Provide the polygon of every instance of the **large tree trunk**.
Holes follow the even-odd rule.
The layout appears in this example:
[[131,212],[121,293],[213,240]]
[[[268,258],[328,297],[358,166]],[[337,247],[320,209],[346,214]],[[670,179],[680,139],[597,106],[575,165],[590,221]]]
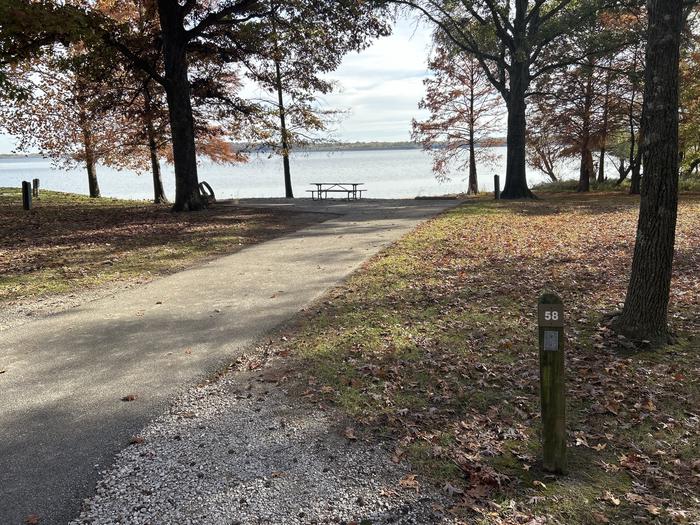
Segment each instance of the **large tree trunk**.
[[501,197],[507,199],[531,198],[534,196],[527,186],[526,173],[526,104],[525,97],[529,81],[529,72],[527,62],[516,62],[510,67],[509,98],[507,102],[508,116],[507,127],[507,161],[505,185]]
[[289,148],[284,101],[283,96],[283,90],[281,70],[279,61],[275,61],[276,75],[276,85],[278,97],[282,152],[285,187],[285,198],[294,198],[291,177],[289,157]]
[[169,111],[174,161],[176,189],[173,211],[185,211],[200,210],[206,206],[200,195],[197,169],[194,124],[188,76],[188,64],[186,51],[187,37],[183,25],[178,3],[171,0],[158,0],[158,5],[162,37],[165,75],[165,86]]
[[94,144],[91,130],[86,126],[82,127],[85,162],[88,178],[89,193],[90,197],[95,198],[100,197],[100,190],[97,177],[96,168],[96,157],[94,149]]
[[154,197],[154,203],[157,204],[167,203],[167,199],[165,195],[162,179],[155,131],[153,123],[151,95],[146,82],[143,89],[144,103],[144,121],[148,140],[148,144],[152,170]]
[[649,25],[646,55],[645,89],[642,116],[642,151],[645,174],[643,179],[638,227],[630,280],[623,312],[615,324],[618,330],[632,338],[664,343],[668,337],[667,315],[671,282],[677,213],[679,165],[678,150],[678,76],[680,36],[684,21],[682,0],[647,0]]
[[604,145],[600,149],[598,169],[597,182],[601,183],[605,182],[605,167],[606,149]]

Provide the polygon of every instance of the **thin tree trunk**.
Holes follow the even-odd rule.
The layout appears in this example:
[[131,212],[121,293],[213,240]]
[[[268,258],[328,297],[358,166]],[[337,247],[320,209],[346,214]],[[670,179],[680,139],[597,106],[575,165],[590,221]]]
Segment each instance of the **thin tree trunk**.
[[623,311],[615,324],[619,331],[635,339],[644,339],[656,342],[665,342],[668,338],[667,320],[677,217],[679,168],[678,145],[678,126],[680,37],[684,21],[682,0],[647,0],[649,23],[646,62],[644,99],[641,124],[643,145],[642,149],[645,173],[642,184],[641,200],[637,234],[629,285]]
[[289,149],[285,109],[283,95],[283,90],[281,70],[279,61],[275,60],[276,81],[276,85],[278,97],[282,152],[285,187],[285,198],[294,198],[291,177],[289,157]]
[[475,157],[475,150],[474,143],[470,142],[469,174],[468,187],[467,194],[476,195],[478,194],[478,190],[477,169]]
[[590,191],[590,183],[592,175],[594,171],[593,159],[591,150],[585,144],[581,151],[581,156],[580,171],[579,184],[577,188],[577,192],[586,192]]
[[526,104],[525,97],[528,86],[529,70],[526,62],[516,62],[510,69],[510,82],[509,99],[507,105],[508,112],[507,131],[507,161],[505,185],[501,197],[505,199],[534,198],[527,185],[526,174]]
[[167,203],[167,199],[165,195],[162,179],[155,131],[153,124],[152,107],[151,96],[148,87],[148,83],[145,83],[143,88],[144,106],[144,118],[148,142],[149,151],[152,169],[154,196],[154,203],[157,204]]
[[100,198],[100,190],[97,177],[96,166],[96,156],[95,154],[92,133],[88,126],[83,124],[83,138],[84,148],[85,164],[88,176],[89,196],[93,198]]
[[631,176],[630,180],[631,184],[629,193],[635,195],[640,194],[641,188],[641,164],[640,159],[635,159],[631,167]]
[[477,170],[475,154],[475,146],[474,142],[475,138],[475,101],[474,84],[476,80],[475,77],[475,65],[472,61],[470,69],[469,102],[470,107],[469,122],[469,170],[468,189],[467,194],[478,195],[478,189]]
[[[637,91],[635,82],[632,92],[628,112],[630,138],[629,159],[629,165],[628,169],[631,174],[631,179],[630,194],[639,194],[640,192],[641,156],[639,152],[639,145],[642,139],[641,134],[641,129],[639,136],[636,136],[634,122],[634,107]],[[636,70],[637,58],[635,53],[635,58],[633,66]]]
[[591,179],[595,180],[595,176],[593,164],[592,153],[589,145],[591,138],[591,113],[593,98],[593,66],[591,65],[588,71],[584,96],[583,120],[582,125],[581,157],[579,182],[577,192],[589,192]]
[[[605,160],[607,149],[607,144],[609,129],[609,119],[610,93],[612,81],[611,73],[607,72],[606,76],[605,93],[603,103],[602,125],[600,146],[599,151],[599,162],[598,167],[597,182],[601,183],[605,182]],[[608,66],[610,65],[612,60],[608,59]]]
[[200,195],[197,169],[194,124],[191,102],[190,86],[188,78],[188,63],[186,50],[187,36],[183,24],[178,3],[171,0],[158,0],[158,5],[164,56],[165,84],[171,130],[176,188],[174,211],[190,211],[203,209],[206,204]]

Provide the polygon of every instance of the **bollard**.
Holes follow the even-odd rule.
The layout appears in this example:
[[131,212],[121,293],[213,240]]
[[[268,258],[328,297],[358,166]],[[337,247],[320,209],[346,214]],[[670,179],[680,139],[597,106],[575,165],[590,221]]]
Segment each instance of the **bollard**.
[[24,210],[31,210],[32,204],[32,194],[31,183],[27,181],[22,181],[22,198],[23,206]]
[[542,420],[543,460],[543,467],[545,471],[560,474],[566,473],[566,422],[564,328],[564,312],[562,300],[555,294],[546,293],[540,297],[538,305],[540,375],[541,410]]
[[495,198],[496,200],[500,200],[500,194],[501,196],[500,187],[500,179],[499,175],[494,175],[494,190]]
[[39,199],[39,193],[40,181],[38,178],[34,178],[32,182],[32,194],[34,198]]

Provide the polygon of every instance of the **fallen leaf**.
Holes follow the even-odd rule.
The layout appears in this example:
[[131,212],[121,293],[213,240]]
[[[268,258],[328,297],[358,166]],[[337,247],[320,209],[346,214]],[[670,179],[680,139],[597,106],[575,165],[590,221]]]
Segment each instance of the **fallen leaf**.
[[346,427],[345,432],[344,430],[344,435],[347,439],[351,441],[355,441],[358,439],[355,433],[355,432],[354,428],[350,427]]
[[129,402],[133,401],[137,399],[137,395],[133,394],[129,394],[125,396],[120,399],[125,402]]
[[605,491],[602,497],[603,500],[609,502],[615,506],[619,506],[621,502],[619,498],[609,491]]
[[25,525],[37,525],[40,523],[40,519],[42,519],[36,514],[31,514],[26,517],[24,521]]
[[451,497],[464,494],[464,491],[447,482],[443,487],[443,491],[444,491]]
[[408,474],[399,480],[399,485],[404,488],[410,489],[414,489],[418,494],[420,485],[416,478],[416,474]]
[[135,445],[142,444],[146,441],[145,440],[143,437],[139,436],[134,436],[130,438],[129,443],[131,445]]

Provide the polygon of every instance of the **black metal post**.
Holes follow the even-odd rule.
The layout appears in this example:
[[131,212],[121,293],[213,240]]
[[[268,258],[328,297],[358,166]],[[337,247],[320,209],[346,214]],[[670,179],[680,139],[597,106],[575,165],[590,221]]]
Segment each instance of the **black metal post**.
[[32,189],[30,181],[22,181],[22,198],[23,206],[24,210],[30,210],[32,206]]

